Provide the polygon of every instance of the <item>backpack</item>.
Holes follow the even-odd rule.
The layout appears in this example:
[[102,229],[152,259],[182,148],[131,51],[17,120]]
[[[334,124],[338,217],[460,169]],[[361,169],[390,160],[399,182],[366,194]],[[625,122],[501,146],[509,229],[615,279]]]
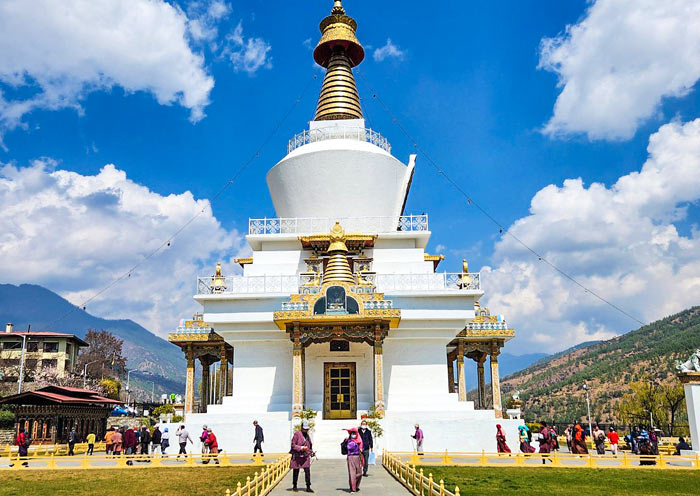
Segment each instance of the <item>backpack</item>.
[[343,455],[347,455],[348,453],[348,441],[346,438],[341,444],[341,454]]
[[24,442],[24,446],[25,448],[29,448],[31,444],[31,440],[29,435],[25,435]]

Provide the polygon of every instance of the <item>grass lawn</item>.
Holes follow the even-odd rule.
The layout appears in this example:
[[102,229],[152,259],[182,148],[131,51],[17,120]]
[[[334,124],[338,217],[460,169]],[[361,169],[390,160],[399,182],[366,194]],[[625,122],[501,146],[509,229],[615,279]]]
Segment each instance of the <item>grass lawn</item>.
[[690,494],[697,494],[700,486],[700,471],[628,469],[577,469],[555,468],[532,468],[452,467],[422,466],[425,475],[432,473],[435,481],[444,479],[446,488],[452,491],[455,485],[459,486],[461,495],[497,495],[502,496],[519,495],[545,495],[549,496],[568,495],[627,495],[631,496],[648,495],[671,495],[686,496]]
[[0,496],[123,496],[133,494],[167,496],[224,496],[227,488],[233,491],[238,481],[245,483],[246,476],[252,476],[260,467],[192,467],[186,468],[122,469],[69,470],[2,472],[2,481],[0,485]]

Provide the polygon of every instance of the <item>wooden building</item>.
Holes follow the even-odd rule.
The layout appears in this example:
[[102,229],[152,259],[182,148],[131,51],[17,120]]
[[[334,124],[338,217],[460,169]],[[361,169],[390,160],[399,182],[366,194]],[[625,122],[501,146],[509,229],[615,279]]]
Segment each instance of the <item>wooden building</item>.
[[91,432],[97,435],[97,439],[102,439],[106,433],[107,420],[113,408],[118,401],[100,396],[97,392],[85,389],[60,386],[49,386],[34,391],[30,391],[0,399],[0,405],[8,405],[13,408],[16,418],[15,432],[18,433],[20,428],[24,428],[30,435],[33,444],[61,444],[67,442],[69,432],[74,426],[81,442]]

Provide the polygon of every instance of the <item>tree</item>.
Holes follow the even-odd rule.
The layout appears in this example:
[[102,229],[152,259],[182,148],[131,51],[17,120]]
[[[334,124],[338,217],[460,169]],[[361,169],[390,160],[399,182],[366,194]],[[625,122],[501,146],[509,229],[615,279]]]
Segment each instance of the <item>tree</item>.
[[104,395],[109,398],[117,400],[119,399],[119,395],[121,388],[121,383],[117,379],[111,378],[104,378],[99,383]]
[[126,359],[122,354],[123,341],[107,331],[103,330],[98,331],[93,329],[89,329],[86,334],[84,340],[89,344],[89,348],[83,348],[78,358],[76,372],[83,373],[83,369],[87,364],[87,376],[101,379],[105,376],[118,376],[126,372]]
[[632,393],[624,395],[618,407],[617,413],[620,419],[627,423],[632,424],[649,425],[653,415],[654,423],[659,424],[665,423],[667,411],[664,407],[662,391],[661,386],[654,381],[648,376],[643,376],[641,380],[630,385]]
[[684,389],[681,384],[674,382],[674,384],[662,386],[660,393],[663,405],[668,409],[669,415],[669,435],[674,436],[674,430],[678,415],[682,412],[682,408],[685,397]]

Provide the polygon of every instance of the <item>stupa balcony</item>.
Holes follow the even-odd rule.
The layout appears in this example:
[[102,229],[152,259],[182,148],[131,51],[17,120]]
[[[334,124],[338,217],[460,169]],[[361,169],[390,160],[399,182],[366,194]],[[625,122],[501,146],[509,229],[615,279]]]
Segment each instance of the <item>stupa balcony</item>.
[[[294,275],[228,276],[216,278],[209,276],[197,278],[197,296],[218,298],[241,297],[252,297],[258,295],[288,295],[296,293],[318,293],[320,277],[313,281],[306,274]],[[376,287],[376,291],[389,294],[418,293],[428,296],[436,294],[471,295],[484,293],[481,289],[480,273],[416,273],[412,274],[375,274],[369,279],[364,275],[358,287]]]
[[305,218],[249,218],[249,235],[300,235],[323,234],[328,233],[335,223],[339,222],[348,233],[379,234],[401,232],[412,232],[429,233],[428,218],[428,214],[408,215],[395,217],[389,216],[332,218],[327,217]]
[[335,126],[328,128],[319,128],[307,130],[297,134],[292,138],[288,142],[287,152],[289,153],[307,144],[336,139],[354,140],[369,143],[374,145],[389,153],[391,152],[391,146],[386,138],[379,133],[370,128],[343,126]]

